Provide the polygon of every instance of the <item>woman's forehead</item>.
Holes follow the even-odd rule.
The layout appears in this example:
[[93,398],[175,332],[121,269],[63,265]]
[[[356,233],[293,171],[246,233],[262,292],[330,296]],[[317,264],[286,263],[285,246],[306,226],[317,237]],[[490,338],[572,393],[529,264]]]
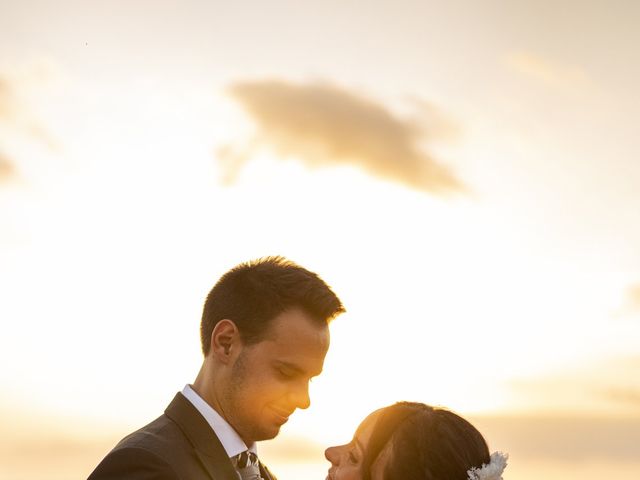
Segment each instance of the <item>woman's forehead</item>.
[[355,439],[361,443],[365,448],[368,443],[375,429],[375,425],[381,414],[384,409],[380,409],[373,412],[366,417],[360,424],[357,430],[356,429]]

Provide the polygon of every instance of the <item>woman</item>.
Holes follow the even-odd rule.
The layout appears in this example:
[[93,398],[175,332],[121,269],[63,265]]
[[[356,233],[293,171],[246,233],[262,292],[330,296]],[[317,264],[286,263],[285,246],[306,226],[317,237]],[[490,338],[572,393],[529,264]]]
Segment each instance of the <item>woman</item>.
[[419,403],[402,402],[374,411],[359,426],[353,439],[349,444],[327,448],[325,455],[332,465],[326,480],[502,480],[501,474],[505,467],[507,456],[499,452],[490,455],[485,439],[469,422],[447,410]]

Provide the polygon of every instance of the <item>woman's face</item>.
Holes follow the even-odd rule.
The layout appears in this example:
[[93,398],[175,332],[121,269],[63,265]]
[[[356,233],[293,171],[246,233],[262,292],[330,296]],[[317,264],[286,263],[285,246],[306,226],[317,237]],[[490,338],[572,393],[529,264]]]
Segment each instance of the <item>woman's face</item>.
[[[347,444],[338,446],[330,447],[325,450],[325,457],[331,463],[331,467],[328,472],[327,480],[362,480],[362,471],[364,455],[376,423],[381,411],[377,410],[368,416],[359,426],[351,442]],[[371,467],[371,480],[378,480],[382,479],[382,471],[384,462],[382,457],[386,457],[384,449]]]

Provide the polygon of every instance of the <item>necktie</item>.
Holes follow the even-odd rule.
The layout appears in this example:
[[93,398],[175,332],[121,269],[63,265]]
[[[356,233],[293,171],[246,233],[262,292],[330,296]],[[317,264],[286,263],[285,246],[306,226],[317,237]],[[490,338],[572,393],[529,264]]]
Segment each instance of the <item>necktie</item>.
[[232,458],[232,461],[242,480],[262,480],[259,467],[259,462],[256,455],[252,452],[247,450]]

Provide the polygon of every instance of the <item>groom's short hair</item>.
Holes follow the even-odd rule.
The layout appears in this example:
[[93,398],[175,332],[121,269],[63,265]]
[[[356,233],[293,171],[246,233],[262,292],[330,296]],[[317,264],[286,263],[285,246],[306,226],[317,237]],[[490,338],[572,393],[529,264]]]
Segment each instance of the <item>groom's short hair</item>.
[[201,338],[202,350],[205,356],[209,353],[212,332],[216,324],[223,319],[229,319],[237,325],[243,343],[252,344],[261,341],[269,326],[270,321],[279,314],[291,308],[299,308],[319,324],[325,324],[345,310],[340,300],[327,284],[316,274],[280,256],[272,256],[246,262],[234,267],[222,276],[211,290],[206,298],[201,321]]

